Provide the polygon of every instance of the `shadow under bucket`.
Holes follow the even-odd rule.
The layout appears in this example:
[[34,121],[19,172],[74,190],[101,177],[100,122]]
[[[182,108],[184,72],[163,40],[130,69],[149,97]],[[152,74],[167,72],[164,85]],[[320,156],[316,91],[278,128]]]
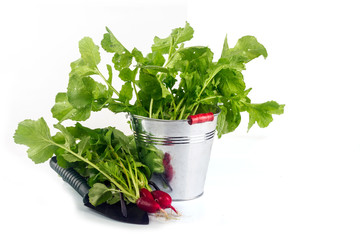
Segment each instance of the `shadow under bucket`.
[[213,120],[205,122],[190,125],[187,120],[165,120],[155,119],[134,115],[130,115],[132,127],[140,160],[154,172],[152,176],[151,180],[156,183],[161,190],[170,194],[173,200],[189,200],[201,196],[204,190],[204,186],[210,157],[213,140],[216,134],[216,128],[218,113],[216,113]]

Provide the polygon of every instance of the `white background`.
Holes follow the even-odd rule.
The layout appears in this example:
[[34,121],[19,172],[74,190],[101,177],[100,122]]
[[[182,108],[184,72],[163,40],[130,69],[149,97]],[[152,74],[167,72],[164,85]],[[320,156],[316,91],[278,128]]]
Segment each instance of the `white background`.
[[[360,135],[359,112],[360,18],[357,1],[318,1],[314,0],[290,1],[226,1],[165,1],[14,1],[0,4],[0,27],[1,131],[1,151],[0,239],[111,239],[160,239],[183,239],[187,237],[221,237],[225,239],[360,239]],[[145,53],[149,52],[153,36],[166,37],[173,28],[184,26],[187,20],[196,31],[190,45],[205,45],[210,47],[217,58],[220,54],[224,38],[227,33],[230,47],[243,35],[254,35],[267,48],[269,56],[266,60],[260,58],[248,64],[244,73],[247,86],[254,88],[250,96],[255,103],[273,100],[286,104],[284,115],[276,116],[273,123],[266,129],[253,128],[247,133],[247,114],[243,115],[242,125],[234,132],[214,141],[212,153],[204,195],[196,200],[173,203],[183,214],[179,220],[165,221],[152,217],[149,226],[138,226],[115,222],[95,214],[82,205],[80,197],[49,168],[48,163],[37,165],[27,158],[26,147],[14,144],[12,138],[18,122],[28,118],[33,119],[44,117],[49,125],[56,123],[50,112],[56,93],[65,90],[71,62],[79,57],[77,42],[84,36],[90,36],[99,45],[107,25],[128,49],[136,47]],[[126,132],[130,132],[124,115],[104,111],[93,115],[91,120],[85,123],[90,127],[105,127],[111,124]],[[103,61],[110,60],[102,54]]]

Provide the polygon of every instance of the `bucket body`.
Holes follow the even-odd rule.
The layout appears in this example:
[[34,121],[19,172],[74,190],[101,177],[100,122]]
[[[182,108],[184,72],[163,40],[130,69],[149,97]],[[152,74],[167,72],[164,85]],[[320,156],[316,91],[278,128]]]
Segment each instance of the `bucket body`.
[[214,114],[214,120],[212,121],[190,125],[187,120],[166,120],[154,119],[130,114],[132,127],[140,160],[154,172],[151,179],[161,190],[170,194],[173,200],[189,200],[201,196],[204,190],[204,186],[212,147],[213,139],[216,133],[216,126],[218,114]]

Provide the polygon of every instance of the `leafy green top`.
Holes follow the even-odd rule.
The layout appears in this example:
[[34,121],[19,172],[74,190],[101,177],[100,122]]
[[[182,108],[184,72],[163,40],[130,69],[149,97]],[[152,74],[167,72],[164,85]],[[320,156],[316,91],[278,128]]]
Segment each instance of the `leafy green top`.
[[[88,37],[81,39],[79,43],[81,58],[71,63],[71,69],[67,91],[57,94],[52,112],[54,117],[60,121],[68,119],[79,121],[86,120],[92,112],[107,108],[115,113],[124,112],[155,118],[172,120],[185,119],[190,115],[207,112],[220,110],[217,127],[218,137],[233,131],[239,126],[241,119],[240,112],[247,112],[249,116],[248,130],[256,123],[261,127],[267,127],[273,119],[272,114],[282,114],[285,106],[273,101],[258,104],[252,103],[248,95],[251,89],[247,89],[242,72],[245,68],[245,64],[260,56],[267,57],[267,52],[264,46],[253,36],[245,36],[239,39],[233,48],[229,47],[227,39],[225,37],[221,57],[215,62],[213,58],[213,53],[208,47],[200,46],[185,47],[184,43],[192,39],[195,30],[187,23],[185,27],[173,29],[170,35],[165,38],[155,37],[151,48],[152,52],[145,56],[137,49],[127,50],[107,27],[101,43],[102,48],[107,52],[113,54],[112,62],[113,66],[107,65],[107,79],[99,70],[100,56],[99,47]],[[118,76],[123,82],[121,89],[117,90],[112,86],[113,68],[118,71]],[[104,81],[104,85],[93,79],[97,75]],[[135,95],[135,102],[131,101]]]
[[42,163],[46,161],[54,155],[57,155],[57,161],[60,166],[65,168],[72,167],[83,176],[86,177],[91,188],[89,192],[89,201],[95,206],[105,202],[112,204],[120,200],[119,192],[122,193],[126,201],[135,203],[140,196],[140,188],[149,188],[147,180],[150,176],[150,169],[139,161],[136,152],[135,143],[132,138],[125,136],[122,132],[111,127],[100,129],[90,129],[85,127],[78,123],[73,127],[65,127],[59,123],[53,126],[59,130],[54,136],[50,136],[50,131],[44,119],[41,118],[37,120],[25,120],[19,123],[18,127],[14,135],[14,141],[18,144],[22,144],[28,146],[28,156],[36,163]]

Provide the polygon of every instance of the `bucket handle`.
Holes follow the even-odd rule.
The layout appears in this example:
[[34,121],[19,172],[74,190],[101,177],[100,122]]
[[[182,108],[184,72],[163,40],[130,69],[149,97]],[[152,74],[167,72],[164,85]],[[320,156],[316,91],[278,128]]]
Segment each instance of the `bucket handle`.
[[190,115],[187,120],[188,120],[189,125],[211,121],[215,120],[214,119],[214,114],[211,112],[207,113],[203,113],[195,115]]

